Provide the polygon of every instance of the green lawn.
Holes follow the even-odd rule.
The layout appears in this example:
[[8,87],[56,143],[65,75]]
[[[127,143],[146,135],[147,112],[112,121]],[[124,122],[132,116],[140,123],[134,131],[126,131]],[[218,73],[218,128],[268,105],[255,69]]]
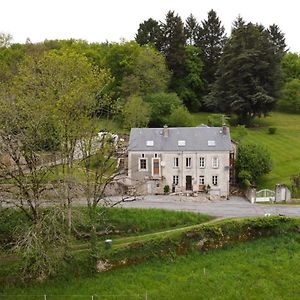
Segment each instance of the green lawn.
[[[280,183],[289,184],[291,175],[300,173],[300,115],[276,112],[272,112],[268,117],[255,120],[255,123],[258,127],[247,129],[248,134],[242,142],[249,142],[263,145],[270,151],[273,163],[273,169],[269,175],[262,177],[258,184],[258,188],[269,188],[274,189],[275,184]],[[207,123],[208,113],[198,113],[193,115],[196,123]],[[273,135],[268,134],[268,127],[277,127],[277,132]],[[231,128],[232,137],[234,138],[235,132],[235,128]]]
[[[273,169],[270,174],[262,178],[258,185],[259,188],[274,188],[275,184],[280,183],[289,184],[291,175],[300,173],[300,115],[295,115],[273,112],[270,116],[262,120],[265,127],[261,127],[257,129],[248,129],[248,134],[245,139],[245,142],[257,143],[265,146],[270,151],[273,162]],[[273,135],[268,134],[268,126],[277,127],[277,132]],[[234,129],[232,129],[233,135],[234,137]]]
[[237,244],[226,248],[203,253],[194,252],[186,256],[162,260],[154,259],[146,263],[100,274],[94,277],[73,279],[68,281],[49,281],[42,284],[33,284],[20,287],[10,287],[2,288],[0,299],[43,299],[44,294],[48,295],[47,299],[92,299],[91,295],[101,295],[93,299],[146,299],[146,291],[148,299],[292,299],[300,299],[299,273],[300,263],[300,238],[298,233],[274,237],[264,238],[241,244]]

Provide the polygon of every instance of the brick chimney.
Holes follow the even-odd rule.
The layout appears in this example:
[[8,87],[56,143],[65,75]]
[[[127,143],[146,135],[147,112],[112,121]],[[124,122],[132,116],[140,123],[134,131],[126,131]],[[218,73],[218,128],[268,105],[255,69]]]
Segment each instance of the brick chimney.
[[223,124],[222,127],[222,131],[223,135],[226,135],[228,130],[227,126],[225,125],[227,124]]

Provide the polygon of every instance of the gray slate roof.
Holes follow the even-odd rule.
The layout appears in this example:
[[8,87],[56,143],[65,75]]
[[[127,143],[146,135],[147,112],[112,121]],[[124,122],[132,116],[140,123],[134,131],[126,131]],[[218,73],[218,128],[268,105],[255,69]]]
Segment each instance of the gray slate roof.
[[[229,151],[231,147],[230,129],[227,126],[225,135],[222,127],[206,127],[200,126],[198,127],[186,127],[168,128],[168,137],[164,137],[163,132],[164,128],[131,128],[128,151]],[[178,141],[185,141],[185,146],[178,146]],[[208,141],[215,141],[215,146],[208,146]],[[147,146],[147,141],[153,141],[153,146]]]

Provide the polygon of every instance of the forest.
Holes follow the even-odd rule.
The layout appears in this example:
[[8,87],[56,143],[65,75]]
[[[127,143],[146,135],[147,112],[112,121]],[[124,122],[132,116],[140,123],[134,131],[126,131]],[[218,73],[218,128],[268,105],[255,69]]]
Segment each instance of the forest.
[[[92,87],[86,87],[86,92],[96,98],[95,112],[98,116],[116,120],[121,127],[128,131],[131,127],[154,126],[188,126],[192,125],[190,112],[209,112],[220,113],[230,117],[238,124],[250,125],[255,117],[265,116],[274,109],[295,113],[300,112],[300,59],[298,53],[290,53],[286,44],[284,34],[275,23],[266,28],[259,24],[244,21],[239,15],[233,22],[231,33],[227,35],[221,21],[214,10],[210,10],[205,20],[199,21],[191,14],[184,22],[173,10],[166,13],[165,20],[159,21],[150,18],[139,24],[134,41],[91,43],[81,40],[46,40],[41,43],[31,43],[29,38],[25,44],[12,44],[10,34],[1,34],[0,62],[1,66],[0,70],[1,94],[8,98],[15,97],[14,85],[21,92],[20,82],[25,78],[33,83],[44,73],[51,74],[62,80],[65,73],[92,72],[101,82]],[[86,71],[69,64],[71,59],[85,62]],[[53,83],[45,80],[42,85],[35,86],[37,93]],[[69,79],[79,89],[80,83],[71,75]],[[56,62],[60,65],[60,70],[54,70]],[[55,126],[47,123],[46,130]]]

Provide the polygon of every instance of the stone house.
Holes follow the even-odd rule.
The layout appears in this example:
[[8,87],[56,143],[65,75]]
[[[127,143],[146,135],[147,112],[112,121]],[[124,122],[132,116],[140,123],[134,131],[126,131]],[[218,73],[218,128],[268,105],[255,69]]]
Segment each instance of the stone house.
[[139,191],[145,194],[149,194],[162,193],[166,185],[170,187],[170,192],[186,193],[195,192],[207,192],[210,194],[225,197],[229,196],[229,183],[234,181],[234,162],[236,147],[231,141],[229,128],[225,126],[221,127],[209,127],[204,125],[197,127],[169,128],[166,126],[163,128],[131,128],[128,150],[128,175],[132,186],[136,186]]

